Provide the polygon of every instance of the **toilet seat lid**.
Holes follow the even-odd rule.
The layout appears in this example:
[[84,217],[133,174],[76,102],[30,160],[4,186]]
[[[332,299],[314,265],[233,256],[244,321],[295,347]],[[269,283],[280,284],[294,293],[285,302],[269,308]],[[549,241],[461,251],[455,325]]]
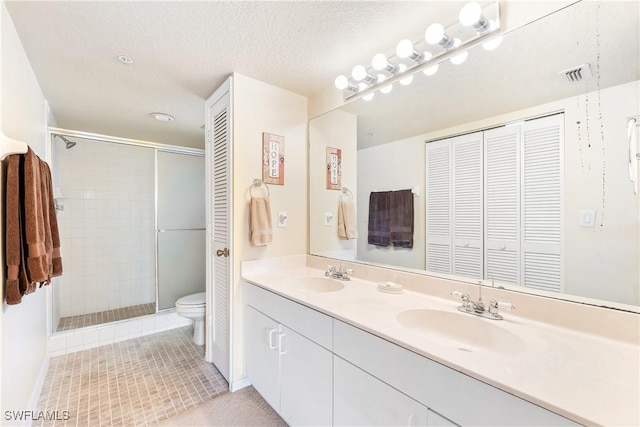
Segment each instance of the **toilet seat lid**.
[[204,305],[205,303],[205,299],[206,293],[204,292],[200,292],[202,293],[198,293],[189,295],[182,297],[176,301],[176,304],[183,305]]

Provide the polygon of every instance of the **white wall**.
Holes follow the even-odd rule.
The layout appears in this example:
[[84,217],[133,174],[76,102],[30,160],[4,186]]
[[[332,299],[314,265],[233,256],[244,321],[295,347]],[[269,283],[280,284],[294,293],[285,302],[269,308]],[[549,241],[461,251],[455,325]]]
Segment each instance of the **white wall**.
[[[239,74],[234,73],[233,78],[233,189],[233,211],[234,225],[233,230],[234,274],[233,334],[232,338],[233,366],[232,381],[238,381],[245,377],[243,332],[244,304],[240,266],[241,261],[300,254],[306,254],[308,245],[307,219],[307,98],[302,96]],[[262,178],[262,132],[271,133],[285,137],[285,185],[269,185],[273,221],[273,242],[266,246],[252,247],[249,241],[249,190],[254,178]],[[278,212],[288,212],[287,228],[278,228],[275,223]]]
[[[634,194],[627,167],[628,151],[626,118],[640,114],[640,80],[567,100],[565,107],[565,168],[564,243],[565,293],[635,305],[640,305],[639,266],[640,218],[638,207],[638,196]],[[596,210],[596,227],[588,228],[579,226],[580,210]]]
[[[359,236],[357,254],[358,260],[399,266],[417,269],[425,269],[425,263],[425,145],[423,137],[418,136],[365,149],[358,150],[358,204],[360,208],[358,214],[358,230]],[[410,189],[415,187],[418,191],[414,198],[414,244],[412,249],[389,247],[380,247],[368,244],[368,216],[369,196],[371,192]]]
[[[0,318],[2,334],[2,348],[0,362],[2,425],[14,425],[19,423],[5,419],[5,410],[36,410],[32,405],[38,397],[41,385],[41,374],[47,366],[47,290],[43,288],[23,298],[22,304],[9,306],[3,302]],[[41,158],[45,158],[46,124],[46,103],[4,3],[0,5],[1,23],[1,54],[0,75],[1,91],[0,110],[2,131],[8,136],[28,143]],[[1,277],[4,289],[5,260],[2,259]],[[2,177],[6,172],[6,164],[2,164]],[[0,226],[4,229],[4,217]],[[5,186],[3,177],[1,186]]]
[[[343,239],[338,236],[337,223],[339,202],[341,197],[348,198],[348,194],[343,196],[341,190],[326,189],[326,147],[341,149],[341,161],[342,167],[341,186],[350,188],[355,206],[357,201],[357,116],[340,110],[336,110],[310,121],[309,127],[310,158],[309,171],[309,192],[312,196],[309,205],[309,219],[310,223],[309,238],[313,243],[312,254],[354,260],[356,255],[356,242],[362,239]],[[333,217],[329,226],[325,225],[325,213],[330,213]]]

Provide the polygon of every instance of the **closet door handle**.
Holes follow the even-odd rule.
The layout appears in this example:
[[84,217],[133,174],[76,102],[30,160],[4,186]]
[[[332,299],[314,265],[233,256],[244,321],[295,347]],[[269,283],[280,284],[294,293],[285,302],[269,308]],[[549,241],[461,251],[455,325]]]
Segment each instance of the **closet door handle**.
[[216,251],[216,256],[220,257],[221,256],[228,257],[229,255],[229,249],[227,248],[222,249],[224,250],[220,250],[220,249]]
[[285,355],[287,351],[283,351],[283,339],[285,336],[285,334],[279,334],[278,341],[278,346],[279,354],[281,355]]
[[271,350],[275,350],[276,348],[276,347],[273,340],[273,336],[277,329],[273,329],[269,331],[269,347]]

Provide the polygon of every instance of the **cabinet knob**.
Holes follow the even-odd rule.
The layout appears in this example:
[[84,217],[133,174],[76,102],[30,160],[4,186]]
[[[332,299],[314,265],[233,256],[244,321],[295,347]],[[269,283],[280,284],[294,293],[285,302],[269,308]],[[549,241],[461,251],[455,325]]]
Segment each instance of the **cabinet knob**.
[[221,256],[228,257],[229,255],[229,249],[227,248],[222,249],[224,250],[220,250],[220,249],[216,251],[216,256],[220,257]]

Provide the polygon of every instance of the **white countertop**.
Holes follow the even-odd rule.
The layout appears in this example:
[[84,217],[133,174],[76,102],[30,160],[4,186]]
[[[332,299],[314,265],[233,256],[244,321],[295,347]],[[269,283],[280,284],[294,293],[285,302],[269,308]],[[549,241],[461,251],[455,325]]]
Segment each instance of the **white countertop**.
[[[459,301],[434,297],[426,294],[406,290],[401,294],[389,294],[376,291],[377,283],[357,279],[341,282],[345,288],[335,292],[317,292],[301,289],[292,278],[309,277],[324,277],[324,271],[307,267],[293,267],[276,270],[243,268],[243,278],[247,281],[369,332],[440,363],[582,424],[599,425],[640,426],[640,346],[517,317],[517,312],[502,312],[504,320],[490,320],[458,312]],[[415,309],[428,309],[456,313],[481,322],[491,322],[490,328],[502,328],[507,338],[495,345],[505,348],[497,352],[468,342],[458,346],[455,340],[432,339],[429,334],[402,326],[397,317],[400,312]]]

